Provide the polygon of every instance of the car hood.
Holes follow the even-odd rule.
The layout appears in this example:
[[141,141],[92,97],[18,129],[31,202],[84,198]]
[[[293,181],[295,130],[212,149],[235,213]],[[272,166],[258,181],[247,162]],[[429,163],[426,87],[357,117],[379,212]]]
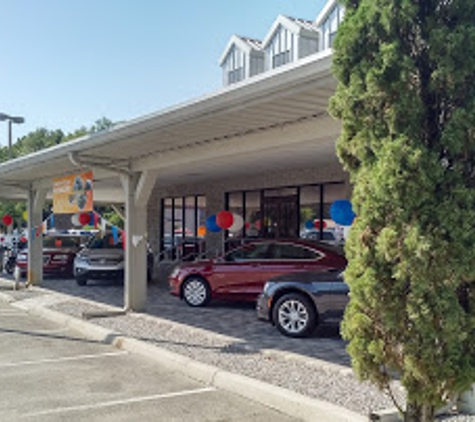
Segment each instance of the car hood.
[[[79,251],[78,250],[77,248],[43,248],[43,253],[58,253],[71,254],[75,254]],[[19,253],[24,254],[28,254],[28,249],[24,249],[24,250],[19,251]]]
[[269,282],[278,283],[292,282],[303,283],[326,282],[330,281],[334,282],[336,281],[340,282],[344,281],[343,277],[343,273],[341,270],[335,271],[332,270],[328,271],[306,271],[290,273],[283,274],[275,277],[269,280]]
[[81,251],[78,255],[82,256],[83,257],[93,257],[102,258],[100,257],[109,258],[123,258],[124,254],[124,253],[123,249],[86,249]]

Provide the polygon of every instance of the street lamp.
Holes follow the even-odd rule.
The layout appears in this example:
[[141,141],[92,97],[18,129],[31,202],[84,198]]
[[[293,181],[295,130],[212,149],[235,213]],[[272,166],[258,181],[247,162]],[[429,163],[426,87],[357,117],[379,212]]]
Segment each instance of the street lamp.
[[4,113],[0,113],[0,121],[3,121],[8,120],[8,157],[10,161],[12,158],[12,123],[20,124],[24,123],[25,119],[23,117],[17,116],[10,116]]

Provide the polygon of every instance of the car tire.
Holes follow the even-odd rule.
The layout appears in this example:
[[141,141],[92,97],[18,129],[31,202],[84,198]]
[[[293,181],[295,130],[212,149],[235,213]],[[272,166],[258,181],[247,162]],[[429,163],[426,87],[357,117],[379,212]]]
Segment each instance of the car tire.
[[184,281],[182,288],[182,297],[187,304],[192,307],[201,307],[206,306],[209,302],[211,298],[211,294],[209,286],[207,281],[200,277],[192,276]]
[[315,329],[318,322],[318,318],[316,310],[313,304],[309,298],[302,294],[296,293],[290,293],[279,298],[274,307],[272,313],[273,321],[279,331],[286,336],[298,338],[309,336]]
[[83,277],[76,277],[76,281],[79,286],[85,286],[87,283],[87,279]]

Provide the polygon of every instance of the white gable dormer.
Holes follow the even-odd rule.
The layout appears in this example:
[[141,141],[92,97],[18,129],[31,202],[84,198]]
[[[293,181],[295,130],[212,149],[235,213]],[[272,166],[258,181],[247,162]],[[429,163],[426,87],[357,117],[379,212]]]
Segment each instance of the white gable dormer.
[[299,59],[305,57],[318,51],[319,36],[317,28],[313,22],[305,20],[288,17],[289,16],[279,15],[267,35],[263,41],[262,46],[266,53],[266,69],[272,69]]
[[223,70],[223,85],[227,86],[253,76],[264,71],[264,53],[261,47],[261,42],[250,38],[233,35],[227,45],[220,59],[220,65]]
[[336,0],[329,0],[317,18],[315,23],[319,30],[320,35],[319,48],[320,51],[332,48],[333,42],[337,32],[337,30],[344,17],[344,7]]

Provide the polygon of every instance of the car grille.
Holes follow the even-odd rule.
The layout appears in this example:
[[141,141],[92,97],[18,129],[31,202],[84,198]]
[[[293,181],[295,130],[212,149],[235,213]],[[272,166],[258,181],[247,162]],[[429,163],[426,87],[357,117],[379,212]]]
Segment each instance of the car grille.
[[117,265],[123,260],[116,258],[89,258],[89,261],[91,265],[97,265],[112,266]]

